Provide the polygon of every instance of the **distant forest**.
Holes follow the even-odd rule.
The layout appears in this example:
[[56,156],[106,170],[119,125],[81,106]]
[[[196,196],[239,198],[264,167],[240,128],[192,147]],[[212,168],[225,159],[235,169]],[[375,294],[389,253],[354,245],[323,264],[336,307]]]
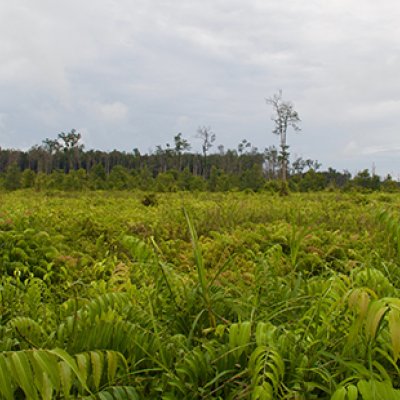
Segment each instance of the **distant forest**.
[[[107,189],[128,190],[135,189],[164,192],[181,190],[218,191],[243,190],[256,191],[279,191],[281,187],[282,167],[279,150],[274,146],[270,146],[261,151],[245,139],[239,143],[236,149],[225,149],[224,145],[214,146],[216,138],[209,128],[203,127],[198,130],[197,138],[202,141],[202,153],[191,152],[191,145],[180,132],[173,138],[173,142],[163,147],[159,145],[150,154],[143,154],[136,148],[129,152],[114,150],[110,152],[95,150],[86,150],[81,142],[82,136],[74,128],[68,133],[60,133],[56,139],[48,139],[26,151],[11,149],[0,149],[0,187],[9,190],[24,188],[67,190],[98,190]],[[324,171],[320,170],[321,164],[315,160],[298,158],[288,162],[286,166],[285,183],[291,191],[346,190],[373,191],[399,191],[399,184],[389,176],[383,179],[365,169],[353,177],[348,171],[340,172],[331,168]]]

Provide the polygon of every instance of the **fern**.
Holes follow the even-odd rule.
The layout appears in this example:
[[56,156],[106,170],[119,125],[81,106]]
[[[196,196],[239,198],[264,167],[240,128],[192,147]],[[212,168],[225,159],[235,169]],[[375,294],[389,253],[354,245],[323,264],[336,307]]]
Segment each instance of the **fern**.
[[15,332],[15,336],[19,339],[20,345],[23,348],[29,348],[33,347],[35,348],[46,347],[46,343],[49,341],[49,337],[41,325],[33,319],[25,317],[17,317],[9,321],[7,325],[10,329]]
[[30,350],[1,353],[0,358],[0,394],[6,399],[12,399],[17,390],[22,390],[28,399],[51,399],[55,395],[61,395],[66,398],[74,396],[78,393],[96,393],[104,383],[111,384],[115,381],[119,369],[126,370],[127,366],[125,358],[120,353],[108,351],[104,352],[99,351],[84,353],[72,356],[60,349],[51,350]]
[[383,229],[384,229],[388,239],[389,249],[393,251],[400,258],[400,223],[398,217],[392,212],[385,209],[381,209],[377,214],[377,219]]
[[394,389],[391,383],[387,381],[382,382],[376,381],[370,381],[360,380],[357,386],[359,391],[363,398],[363,400],[400,400],[400,390]]
[[273,399],[282,394],[285,370],[284,362],[277,350],[266,346],[258,346],[251,355],[248,367],[251,378],[251,382],[253,390],[253,399]]
[[247,350],[247,348],[251,343],[250,341],[251,337],[251,323],[248,321],[239,324],[237,323],[231,325],[229,329],[229,344],[230,348],[234,354],[237,359]]
[[93,395],[89,396],[80,397],[81,400],[139,400],[140,398],[138,393],[134,387],[130,386],[115,386],[104,389]]

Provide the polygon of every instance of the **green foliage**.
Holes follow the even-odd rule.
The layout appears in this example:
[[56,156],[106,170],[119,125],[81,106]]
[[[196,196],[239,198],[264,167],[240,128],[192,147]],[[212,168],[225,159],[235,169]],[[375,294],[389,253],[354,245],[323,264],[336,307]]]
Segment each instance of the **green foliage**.
[[86,188],[87,186],[87,180],[86,171],[82,169],[77,169],[79,170],[73,170],[68,173],[70,174],[65,175],[63,182],[63,189],[66,190],[71,191],[82,190]]
[[36,175],[33,170],[27,169],[23,171],[21,175],[21,184],[22,188],[30,188],[34,187],[35,183]]
[[[400,331],[399,224],[398,210],[400,201],[396,194],[292,193],[284,198],[268,192],[253,193],[157,193],[157,207],[145,207],[143,201],[151,193],[135,192],[54,192],[40,193],[27,189],[20,192],[3,193],[0,211],[0,399],[44,398],[121,399],[161,398],[168,399],[395,399],[399,397],[400,379]],[[71,170],[68,175],[80,174],[85,180],[83,172]]]
[[0,354],[0,364],[1,368],[0,379],[0,392],[4,399],[20,398],[17,392],[23,392],[26,398],[33,399],[50,399],[60,395],[64,398],[72,398],[78,395],[89,394],[99,391],[101,385],[112,386],[117,377],[119,368],[125,369],[126,362],[122,355],[109,351],[105,352],[97,351],[82,353],[71,356],[63,350],[58,348],[51,350],[32,350],[8,352]]
[[158,174],[158,175],[155,181],[155,187],[158,192],[172,192],[177,191],[177,184],[176,179],[173,172],[169,170],[169,172],[162,173]]
[[98,189],[104,189],[106,186],[106,173],[105,169],[103,165],[99,163],[92,167],[92,168],[89,175],[89,188],[97,190]]
[[4,182],[4,187],[5,189],[10,191],[19,189],[21,186],[21,173],[20,169],[16,163],[12,163],[14,164],[9,165],[6,172]]
[[128,189],[132,186],[131,181],[131,177],[127,169],[119,165],[116,165],[111,171],[108,177],[108,186],[113,189],[121,190]]
[[252,169],[248,169],[244,172],[242,174],[240,178],[240,189],[242,190],[246,189],[250,189],[256,192],[260,190],[264,186],[265,182],[261,166],[257,165],[253,165]]

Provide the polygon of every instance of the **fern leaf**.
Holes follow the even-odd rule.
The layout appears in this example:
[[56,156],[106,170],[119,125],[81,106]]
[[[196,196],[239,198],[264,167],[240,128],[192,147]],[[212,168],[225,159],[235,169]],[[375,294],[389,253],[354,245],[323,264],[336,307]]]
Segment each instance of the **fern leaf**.
[[61,349],[54,349],[49,351],[50,353],[55,355],[67,364],[69,368],[73,371],[80,382],[84,389],[90,393],[90,391],[88,387],[85,379],[78,368],[76,363],[72,356],[71,357],[68,353]]
[[0,392],[3,397],[7,400],[14,400],[12,383],[10,378],[10,374],[8,373],[9,369],[9,362],[6,357],[5,358],[2,354],[0,357]]
[[349,297],[349,304],[350,308],[355,308],[355,306],[357,306],[359,311],[359,315],[360,319],[364,319],[367,313],[370,300],[369,295],[366,290],[357,288],[353,290]]
[[39,399],[38,394],[34,386],[34,376],[27,355],[23,350],[19,352],[13,352],[9,358],[12,375],[13,378],[18,384],[24,392],[29,399]]
[[276,330],[276,327],[270,323],[260,322],[259,322],[256,327],[256,342],[257,346],[261,346],[270,344],[272,343],[270,343]]
[[346,388],[342,387],[339,387],[334,393],[331,398],[331,400],[345,400],[347,392]]
[[390,382],[386,381],[382,382],[360,380],[357,385],[359,391],[362,396],[363,400],[400,400],[400,390],[395,390]]
[[400,352],[400,314],[399,310],[395,308],[391,308],[391,309],[388,314],[389,324],[389,328],[393,354],[393,358],[395,362],[398,360]]
[[135,388],[130,386],[113,386],[115,387],[110,387],[90,396],[82,397],[81,400],[139,400],[140,398]]
[[114,387],[108,390],[112,395],[114,400],[139,400],[139,396],[135,388],[131,387]]
[[251,355],[248,366],[251,377],[252,385],[254,390],[260,387],[265,387],[265,383],[266,383],[273,388],[273,392],[276,394],[282,385],[284,376],[284,363],[279,353],[275,350],[266,346],[258,346]]
[[357,400],[358,398],[358,390],[356,386],[354,385],[348,385],[347,390],[347,399],[350,400]]
[[81,353],[83,354],[79,354],[75,355],[77,366],[81,374],[82,379],[86,382],[87,382],[89,367],[89,355],[86,353]]
[[53,391],[53,386],[47,373],[43,372],[42,377],[42,382],[40,390],[41,398],[43,400],[50,400],[54,397],[52,397]]
[[70,398],[70,392],[73,382],[72,377],[72,373],[71,369],[67,363],[65,361],[61,361],[58,366],[59,366],[59,374],[61,382],[61,387],[65,398],[68,399]]
[[258,386],[254,388],[252,395],[252,400],[274,400],[273,389],[271,385],[267,382],[265,382],[260,386]]
[[101,400],[113,400],[114,398],[111,393],[107,392],[101,392],[96,394],[96,399]]
[[44,373],[47,375],[47,379],[49,379],[53,388],[58,392],[60,388],[60,380],[59,376],[57,372],[57,362],[55,358],[46,351],[42,351],[33,351],[29,353],[31,363],[37,375]]
[[384,316],[388,309],[384,302],[380,300],[372,302],[369,308],[366,320],[366,324],[365,326],[367,337],[373,340],[376,336],[377,331]]
[[92,376],[95,388],[98,390],[100,385],[102,374],[104,364],[103,355],[103,354],[97,351],[92,351],[90,354],[92,369]]
[[232,324],[229,331],[229,345],[231,349],[235,349],[234,354],[238,357],[243,353],[250,342],[251,334],[251,323],[248,321],[244,321],[246,322]]
[[[59,391],[60,385],[60,381],[57,364],[57,359],[44,350],[36,350],[27,352],[29,358],[36,377],[36,385],[39,391],[42,393],[47,393],[49,390],[49,386],[57,392]],[[42,394],[42,398],[44,395]]]
[[107,359],[107,367],[108,381],[110,385],[113,381],[115,377],[118,365],[118,354],[114,352],[110,351],[106,351]]
[[22,339],[28,342],[28,344],[33,345],[36,347],[39,347],[39,344],[46,342],[48,338],[46,333],[39,323],[32,319],[27,317],[17,317],[9,322],[10,327],[16,330],[17,334],[22,337]]

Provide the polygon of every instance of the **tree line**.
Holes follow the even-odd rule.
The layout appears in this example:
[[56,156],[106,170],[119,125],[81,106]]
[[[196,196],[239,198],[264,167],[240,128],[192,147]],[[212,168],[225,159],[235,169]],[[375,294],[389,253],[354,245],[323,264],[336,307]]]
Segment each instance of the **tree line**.
[[171,144],[157,146],[153,152],[143,154],[136,148],[129,152],[114,150],[110,152],[95,150],[86,150],[82,142],[82,135],[74,129],[67,133],[61,132],[56,139],[44,139],[41,145],[37,145],[26,151],[11,149],[0,149],[0,186],[8,190],[23,188],[71,190],[97,189],[114,189],[123,190],[136,189],[158,191],[197,190],[223,191],[248,189],[254,191],[266,190],[277,191],[281,190],[281,180],[284,175],[290,190],[295,191],[312,191],[333,188],[345,189],[356,188],[363,190],[398,190],[398,184],[389,177],[384,180],[366,170],[353,177],[348,171],[340,172],[330,168],[325,171],[320,171],[321,164],[315,160],[298,158],[289,163],[287,146],[283,148],[286,163],[282,164],[282,152],[274,146],[270,146],[261,151],[252,145],[247,139],[243,139],[235,149],[225,149],[223,145],[218,146],[211,152],[217,137],[209,127],[199,127],[197,136],[202,142],[202,153],[190,152],[191,145],[180,132],[174,136]]
[[47,138],[27,151],[0,148],[0,185],[8,190],[23,188],[76,190],[89,189],[135,189],[165,191],[188,190],[201,190],[220,191],[249,189],[254,191],[265,190],[278,191],[282,194],[287,194],[289,189],[293,191],[315,191],[329,188],[396,191],[400,186],[388,175],[384,180],[367,170],[362,171],[353,178],[348,171],[339,172],[331,168],[326,171],[319,171],[321,164],[316,160],[297,158],[290,163],[289,145],[287,143],[287,131],[290,127],[296,132],[300,131],[300,118],[292,103],[282,99],[282,90],[265,100],[272,108],[273,133],[279,136],[279,149],[272,145],[261,151],[246,139],[242,140],[235,149],[227,149],[222,145],[217,145],[217,151],[211,152],[216,140],[216,135],[209,127],[203,126],[198,128],[196,138],[200,140],[202,152],[191,152],[191,143],[178,132],[173,138],[172,144],[167,143],[164,147],[158,144],[153,152],[142,154],[137,147],[130,152],[114,150],[110,152],[95,150],[85,150],[82,140],[82,135],[74,129],[67,133],[61,132],[55,139]]

